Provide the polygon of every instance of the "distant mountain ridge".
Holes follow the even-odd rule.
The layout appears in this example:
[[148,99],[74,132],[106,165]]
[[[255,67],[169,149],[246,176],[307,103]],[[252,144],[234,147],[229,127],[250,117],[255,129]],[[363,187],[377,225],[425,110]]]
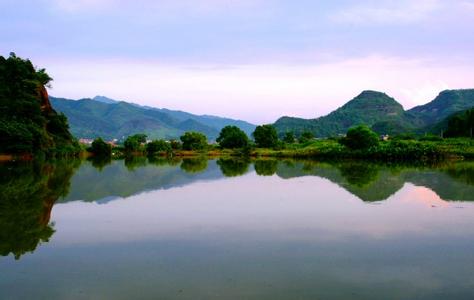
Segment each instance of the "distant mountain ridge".
[[283,117],[277,120],[274,125],[279,133],[281,135],[288,131],[292,131],[298,135],[305,131],[311,131],[315,136],[322,137],[336,136],[341,134],[345,134],[350,127],[361,124],[365,124],[372,127],[372,129],[381,134],[394,134],[413,131],[418,131],[440,121],[456,112],[468,109],[474,106],[474,89],[466,90],[447,90],[442,92],[432,101],[424,105],[418,106],[406,111],[403,109],[402,105],[395,100],[384,93],[375,91],[364,91],[341,107],[325,116],[313,119],[306,119],[290,117]]
[[67,116],[73,135],[79,138],[91,138],[102,137],[106,139],[122,138],[137,133],[145,133],[151,138],[178,138],[186,131],[197,131],[203,133],[211,140],[216,139],[220,131],[226,125],[236,125],[249,135],[255,130],[255,125],[244,121],[206,115],[202,116],[180,111],[150,107],[116,100],[102,96],[77,100],[51,97],[53,107]]

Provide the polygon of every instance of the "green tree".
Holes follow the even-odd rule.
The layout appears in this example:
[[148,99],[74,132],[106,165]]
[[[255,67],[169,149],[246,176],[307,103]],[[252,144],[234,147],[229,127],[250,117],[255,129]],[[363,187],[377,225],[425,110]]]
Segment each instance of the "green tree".
[[284,136],[283,139],[284,142],[288,144],[293,144],[295,141],[295,137],[293,131],[287,131]]
[[314,138],[314,134],[312,132],[308,131],[304,131],[300,136],[299,141],[301,143],[305,143],[309,141]]
[[224,126],[220,132],[220,134],[216,141],[222,146],[220,147],[233,149],[238,148],[244,148],[249,144],[249,140],[246,134],[239,127],[235,126],[229,126]]
[[206,148],[208,144],[207,143],[207,138],[204,134],[197,132],[186,132],[185,134],[180,137],[180,139],[182,142],[182,148],[185,150],[201,150]]
[[259,125],[261,126],[257,126],[255,130],[252,134],[256,143],[257,147],[264,148],[272,148],[278,145],[278,137],[276,129],[271,125]]
[[87,150],[92,153],[96,156],[110,157],[112,153],[112,148],[110,144],[106,143],[101,137],[97,138],[92,142],[91,147]]
[[170,143],[164,140],[153,140],[153,141],[147,144],[146,147],[146,151],[148,155],[152,155],[160,152],[163,153],[163,152],[168,153],[172,151],[172,149]]
[[141,144],[146,142],[146,137],[148,137],[144,134],[136,134],[128,137],[127,138],[124,143],[124,147],[125,151],[129,153],[132,152],[136,152],[141,150]]
[[364,125],[360,125],[349,129],[345,138],[341,139],[340,142],[347,147],[354,150],[361,150],[376,146],[379,144],[379,138],[377,134],[371,130],[368,126]]
[[66,117],[56,112],[51,106],[46,88],[52,80],[44,69],[36,70],[31,61],[22,59],[11,53],[7,59],[0,55],[0,153],[35,153],[39,152],[48,153],[60,153],[70,151],[77,154],[80,150],[79,146],[70,133]]

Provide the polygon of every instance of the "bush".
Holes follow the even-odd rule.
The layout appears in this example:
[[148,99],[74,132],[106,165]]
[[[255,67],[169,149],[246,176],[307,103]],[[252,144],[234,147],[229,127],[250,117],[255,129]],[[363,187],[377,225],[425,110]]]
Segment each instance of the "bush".
[[135,135],[127,137],[127,138],[124,143],[124,148],[125,152],[135,152],[140,150],[141,146],[141,144],[146,142],[146,138],[147,136],[143,134],[135,134]]
[[314,138],[314,134],[312,132],[306,131],[301,134],[299,139],[299,143],[306,143]]
[[379,143],[379,138],[377,134],[371,130],[368,126],[364,125],[360,125],[349,129],[345,138],[341,139],[340,142],[347,147],[353,150],[359,150],[366,149],[377,146]]
[[198,132],[186,132],[185,134],[180,137],[180,139],[182,142],[182,148],[185,150],[202,150],[206,148],[207,146],[207,138],[205,135]]
[[101,137],[97,138],[92,142],[91,147],[87,150],[92,153],[96,156],[100,156],[107,157],[111,156],[112,150],[112,148],[110,144],[106,143]]
[[442,141],[442,138],[440,136],[434,135],[426,135],[422,137],[418,140],[423,141]]
[[293,132],[291,131],[287,131],[289,132],[286,132],[283,138],[283,141],[288,144],[293,144],[295,141],[295,137]]
[[157,153],[160,152],[164,152],[168,153],[171,152],[172,149],[170,143],[164,140],[154,140],[146,145],[146,151],[148,155],[152,155]]
[[276,129],[271,125],[260,125],[262,126],[257,126],[255,130],[252,135],[253,135],[257,147],[264,148],[272,148],[278,145],[278,137]]
[[216,141],[218,142],[221,147],[230,149],[241,148],[248,146],[249,140],[246,134],[241,129],[236,126],[225,126],[221,131],[219,136]]

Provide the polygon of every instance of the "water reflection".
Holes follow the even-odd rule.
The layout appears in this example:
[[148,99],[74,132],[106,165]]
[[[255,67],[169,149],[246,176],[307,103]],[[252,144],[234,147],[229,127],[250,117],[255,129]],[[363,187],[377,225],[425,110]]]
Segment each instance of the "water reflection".
[[79,161],[61,161],[53,163],[40,163],[0,164],[0,255],[5,256],[12,254],[17,259],[27,252],[33,252],[40,243],[49,241],[54,232],[54,224],[50,223],[51,211],[53,206],[59,197],[65,197],[69,191],[71,177],[80,163]]
[[327,162],[263,159],[252,160],[240,158],[220,158],[216,160],[209,160],[205,158],[161,158],[129,157],[124,160],[90,159],[82,162],[75,160],[44,163],[0,164],[0,255],[6,256],[12,253],[17,260],[25,253],[34,251],[38,244],[48,241],[54,232],[54,224],[50,223],[50,213],[54,204],[80,200],[102,204],[148,191],[181,187],[200,181],[210,181],[252,173],[251,165],[258,176],[277,176],[283,179],[288,179],[311,176],[327,179],[363,201],[371,202],[385,200],[399,191],[408,183],[429,189],[428,198],[450,201],[474,201],[474,162],[450,162],[434,166],[414,166],[347,161],[337,162]]
[[250,160],[245,158],[221,158],[217,160],[217,164],[218,164],[223,175],[227,177],[234,177],[243,175],[248,172],[250,163]]

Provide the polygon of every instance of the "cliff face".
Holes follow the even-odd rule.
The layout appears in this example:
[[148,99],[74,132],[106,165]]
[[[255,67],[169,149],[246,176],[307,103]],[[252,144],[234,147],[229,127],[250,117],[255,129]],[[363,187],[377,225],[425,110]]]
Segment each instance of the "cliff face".
[[39,85],[37,89],[38,97],[40,101],[41,109],[44,112],[48,112],[46,113],[53,111],[52,105],[51,104],[49,100],[49,96],[47,91],[45,87],[43,85]]

